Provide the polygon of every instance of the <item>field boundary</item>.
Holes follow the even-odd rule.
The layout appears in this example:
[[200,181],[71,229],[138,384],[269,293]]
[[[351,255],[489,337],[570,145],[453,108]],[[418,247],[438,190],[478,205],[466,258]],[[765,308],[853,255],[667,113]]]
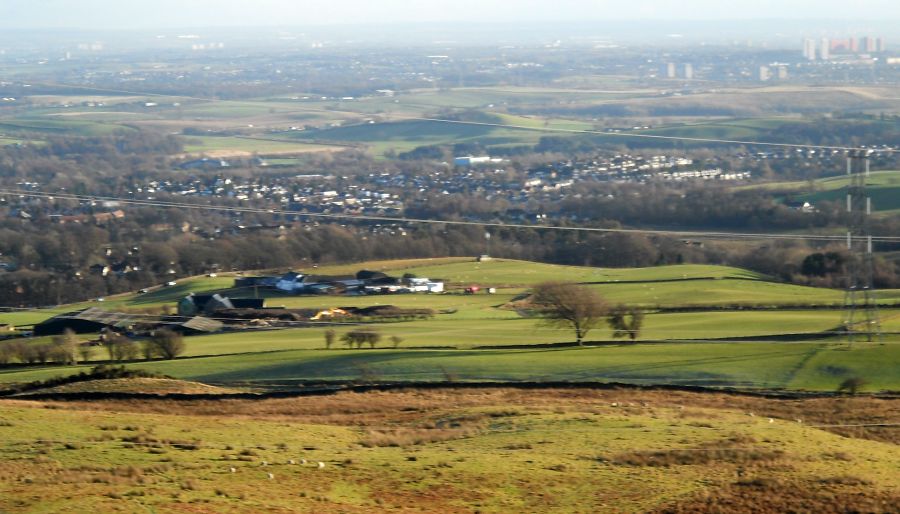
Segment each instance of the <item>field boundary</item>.
[[[778,389],[765,389],[751,390],[728,387],[713,387],[661,384],[646,385],[618,382],[448,382],[392,382],[372,384],[361,384],[344,381],[296,382],[291,390],[279,390],[255,393],[199,394],[172,393],[168,394],[109,392],[52,393],[13,396],[5,395],[0,400],[9,399],[32,401],[91,401],[114,400],[174,400],[178,401],[219,400],[251,400],[284,399],[317,396],[328,396],[346,392],[355,393],[450,389],[456,390],[489,389],[547,390],[554,389],[583,390],[619,390],[691,392],[697,393],[720,394],[781,400],[842,397],[846,393],[828,392],[789,391]],[[886,391],[878,393],[869,393],[857,396],[886,399],[900,399],[900,391]]]

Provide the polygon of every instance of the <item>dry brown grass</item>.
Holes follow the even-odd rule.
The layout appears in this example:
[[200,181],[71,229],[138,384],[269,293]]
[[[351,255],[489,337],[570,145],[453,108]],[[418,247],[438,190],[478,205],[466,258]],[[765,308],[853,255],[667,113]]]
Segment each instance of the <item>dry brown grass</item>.
[[619,454],[608,459],[604,458],[599,459],[618,465],[660,467],[667,467],[679,465],[702,465],[731,464],[744,466],[768,463],[785,458],[786,454],[783,450],[766,448],[753,438],[742,436],[733,436],[723,440],[708,442],[693,448],[645,451],[632,451]]
[[815,481],[783,480],[768,478],[759,478],[742,480],[721,488],[704,491],[684,500],[663,507],[653,512],[660,514],[688,514],[725,513],[774,514],[814,512],[820,514],[871,513],[896,513],[900,507],[900,496],[895,492],[874,490],[870,487],[860,488],[866,482],[852,477],[828,477]]
[[[671,391],[560,389],[502,389],[462,389],[406,390],[391,392],[343,393],[327,396],[256,400],[214,400],[181,401],[162,399],[61,402],[43,402],[44,407],[80,410],[117,411],[298,421],[319,424],[380,428],[393,425],[414,425],[421,422],[425,412],[430,419],[438,420],[462,409],[491,409],[512,415],[530,412],[652,414],[657,408],[678,408],[692,423],[701,424],[717,418],[716,410],[733,411],[813,425],[850,425],[900,422],[900,399],[859,396],[787,400],[718,393],[698,393]],[[837,426],[821,428],[848,437],[862,438],[900,444],[900,430],[896,427],[855,427]]]
[[368,429],[360,443],[366,447],[406,447],[423,444],[453,440],[475,436],[481,431],[475,427],[446,429],[430,428],[407,428],[402,427],[377,430]]

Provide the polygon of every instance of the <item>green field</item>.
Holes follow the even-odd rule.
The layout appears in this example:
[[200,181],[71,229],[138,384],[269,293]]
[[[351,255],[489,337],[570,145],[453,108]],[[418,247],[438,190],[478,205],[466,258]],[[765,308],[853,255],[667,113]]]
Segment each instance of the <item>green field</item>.
[[[841,203],[846,201],[846,190],[851,180],[845,175],[818,179],[811,182],[805,181],[776,182],[752,186],[743,186],[738,189],[763,189],[790,194],[792,199],[814,203],[825,201],[837,202]],[[874,211],[884,214],[893,214],[900,210],[900,171],[892,170],[873,171],[866,179],[867,193],[872,199],[872,206]]]
[[[879,171],[871,174],[866,180],[866,192],[872,200],[873,210],[880,213],[895,213],[900,211],[900,171]],[[802,201],[808,201],[814,204],[823,201],[844,202],[846,198],[846,189],[849,184],[849,178],[843,176],[817,180],[815,184],[816,190],[797,196],[796,199]]]
[[58,135],[101,136],[109,135],[119,130],[134,130],[124,125],[79,119],[66,118],[68,119],[40,117],[42,118],[10,118],[0,119],[0,131],[9,134],[33,134]]
[[[264,351],[253,347],[254,336],[238,338],[211,336],[188,339],[192,353],[209,354],[225,347],[241,352],[228,355],[198,356],[170,361],[137,362],[128,366],[171,375],[177,378],[216,384],[250,384],[263,387],[309,380],[358,380],[362,377],[375,377],[379,380],[439,382],[451,374],[458,381],[523,381],[618,382],[641,384],[665,383],[683,385],[761,389],[797,389],[833,391],[848,377],[866,377],[866,390],[900,390],[900,379],[895,372],[900,362],[900,345],[857,343],[852,349],[843,343],[695,343],[627,344],[589,348],[510,350],[300,350]],[[0,370],[0,383],[28,382],[87,370],[88,366],[48,367]]]
[[668,126],[642,131],[641,133],[674,137],[726,139],[731,140],[765,141],[770,132],[782,126],[792,124],[806,124],[810,122],[793,118],[762,118],[742,119],[738,118],[724,121],[717,121]]
[[232,152],[239,153],[267,155],[265,154],[282,155],[297,154],[340,149],[340,147],[289,141],[282,141],[226,136],[190,136],[185,138],[185,151],[194,154],[201,154],[205,153],[218,154]]
[[[383,336],[382,347],[391,346],[390,337],[400,337],[399,348],[371,350],[324,349],[324,332],[333,327],[339,336],[355,326],[330,325],[276,330],[251,330],[187,338],[188,348],[184,358],[171,362],[152,362],[131,364],[198,381],[266,383],[310,379],[352,380],[367,369],[388,380],[438,380],[449,370],[461,380],[531,380],[656,382],[762,388],[807,388],[828,391],[850,376],[867,376],[873,389],[900,389],[900,376],[882,370],[897,363],[900,308],[882,308],[881,315],[888,345],[858,344],[850,352],[838,343],[844,313],[840,309],[804,310],[805,305],[842,305],[842,291],[769,282],[765,277],[736,267],[684,265],[637,269],[586,268],[507,260],[477,261],[459,258],[374,262],[317,268],[316,273],[351,273],[360,269],[383,270],[395,276],[408,273],[447,281],[451,292],[436,295],[292,296],[269,290],[231,289],[235,276],[199,277],[179,280],[177,286],[156,288],[147,293],[111,296],[102,303],[91,302],[45,310],[0,314],[0,322],[26,326],[55,314],[89,306],[139,312],[158,312],[188,294],[218,291],[233,297],[264,296],[270,306],[312,309],[392,305],[403,308],[430,308],[436,314],[430,319],[375,324]],[[619,343],[591,349],[538,349],[537,345],[572,343],[572,331],[544,325],[518,307],[532,285],[549,280],[564,280],[586,284],[613,304],[643,305],[649,310],[636,345]],[[0,371],[0,382],[23,382],[78,371],[79,367],[13,367]],[[612,342],[611,329],[601,325],[588,334],[587,341]],[[461,289],[473,285],[498,288],[496,294],[463,295]],[[897,305],[898,291],[880,292],[882,305]],[[673,313],[654,309],[692,306],[701,310]],[[98,363],[108,357],[99,350],[92,358]],[[759,305],[768,310],[740,310]]]

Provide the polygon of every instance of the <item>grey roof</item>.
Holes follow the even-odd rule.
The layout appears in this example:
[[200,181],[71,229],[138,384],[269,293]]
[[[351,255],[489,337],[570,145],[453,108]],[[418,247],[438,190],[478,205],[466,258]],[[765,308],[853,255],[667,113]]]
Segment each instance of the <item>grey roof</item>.
[[215,332],[222,329],[223,325],[221,322],[207,318],[198,316],[190,319],[189,320],[179,324],[182,327],[197,331],[206,332]]
[[136,319],[131,314],[106,311],[95,307],[91,307],[80,311],[76,311],[59,315],[49,319],[48,322],[58,319],[68,319],[90,321],[106,325],[118,327],[126,327],[135,323]]

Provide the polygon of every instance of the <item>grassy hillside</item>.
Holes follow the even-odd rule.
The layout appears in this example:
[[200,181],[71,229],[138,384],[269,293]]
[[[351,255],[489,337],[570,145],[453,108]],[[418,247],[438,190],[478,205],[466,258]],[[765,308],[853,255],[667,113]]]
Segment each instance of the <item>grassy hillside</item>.
[[185,152],[192,154],[205,154],[225,157],[230,156],[248,156],[253,154],[268,155],[286,155],[333,150],[338,150],[342,148],[315,144],[309,144],[301,142],[272,140],[236,137],[212,136],[192,136],[185,138]]
[[765,141],[770,132],[782,126],[790,124],[805,124],[810,122],[799,120],[795,118],[761,118],[739,119],[686,124],[668,126],[640,132],[643,133],[675,137],[702,138],[708,138],[734,140]]
[[[845,175],[840,176],[818,179],[812,182],[806,181],[797,181],[777,182],[753,186],[743,186],[744,189],[765,189],[774,191],[790,193],[794,199],[814,203],[824,201],[846,202],[846,191],[851,179]],[[873,171],[866,180],[867,192],[872,199],[874,211],[886,214],[891,214],[900,211],[900,171],[893,170]]]
[[[342,296],[290,296],[275,291],[232,288],[234,276],[201,277],[179,280],[176,286],[158,288],[144,294],[118,295],[105,300],[47,310],[0,314],[0,323],[27,325],[57,313],[95,305],[109,310],[158,311],[188,294],[219,291],[234,297],[264,296],[270,306],[313,309],[391,305],[406,308],[431,308],[435,313],[432,319],[375,324],[383,336],[380,350],[345,350],[339,341],[331,351],[324,350],[325,330],[334,329],[339,337],[356,326],[330,325],[274,330],[251,330],[188,338],[185,358],[172,362],[134,363],[178,378],[203,381],[268,383],[311,379],[348,380],[370,375],[389,380],[443,380],[448,373],[460,380],[562,380],[725,385],[741,387],[834,389],[844,379],[855,376],[872,377],[872,389],[900,389],[900,379],[881,368],[900,359],[896,333],[900,333],[900,310],[887,308],[880,311],[889,344],[880,347],[861,343],[848,354],[837,344],[843,311],[778,309],[794,305],[841,305],[843,297],[840,291],[775,283],[746,270],[717,266],[684,265],[639,269],[588,268],[503,260],[478,263],[471,259],[450,258],[377,262],[317,268],[316,273],[349,273],[361,269],[384,270],[396,276],[406,273],[447,280],[452,292],[440,295]],[[533,284],[548,280],[565,280],[586,284],[611,302],[649,307],[638,342],[670,341],[664,344],[621,344],[591,349],[539,349],[540,345],[572,343],[572,330],[546,326],[519,309],[521,300]],[[82,367],[14,367],[0,369],[0,382],[21,382],[76,372]],[[497,294],[464,295],[460,290],[473,284],[498,288]],[[612,341],[611,330],[603,324],[589,333],[588,341]],[[656,312],[657,307],[674,308],[700,306],[701,311]],[[896,302],[900,295],[882,291],[882,302]],[[809,342],[772,344],[787,336]],[[90,361],[105,361],[108,355],[98,349]],[[765,306],[768,310],[741,310],[735,306]],[[394,336],[401,338],[397,348],[386,349]],[[484,349],[527,346],[533,349]]]
[[848,399],[785,401],[671,392],[530,390],[424,391],[373,393],[275,400],[178,402],[174,401],[51,403],[0,400],[0,510],[7,512],[362,512],[407,511],[412,504],[421,512],[648,512],[667,507],[683,512],[740,512],[742,505],[767,505],[781,513],[794,506],[826,512],[837,504],[868,512],[889,512],[900,499],[897,469],[900,451],[887,434],[870,431],[848,432],[820,425],[888,421],[887,413],[896,411],[896,400]]
[[[211,341],[208,349],[214,352],[217,345],[243,352],[228,355],[200,356],[169,361],[139,362],[129,366],[205,383],[272,385],[308,380],[330,380],[443,381],[449,377],[462,381],[547,381],[655,383],[773,389],[801,389],[833,391],[847,378],[859,377],[867,379],[867,390],[900,390],[900,379],[895,372],[900,362],[900,347],[895,343],[883,344],[858,343],[850,349],[844,343],[698,343],[624,344],[592,348],[509,350],[302,350],[265,351],[254,348],[250,338],[242,346],[235,340]],[[0,370],[0,382],[29,382],[87,370],[87,366],[51,367]],[[194,338],[189,343],[192,353],[204,354],[204,338]]]
[[26,134],[67,135],[94,136],[102,136],[109,135],[118,130],[133,130],[125,126],[113,123],[107,123],[74,118],[67,118],[63,119],[58,117],[50,118],[44,117],[36,118],[8,118],[0,120],[0,131],[9,134],[17,134],[22,133]]

